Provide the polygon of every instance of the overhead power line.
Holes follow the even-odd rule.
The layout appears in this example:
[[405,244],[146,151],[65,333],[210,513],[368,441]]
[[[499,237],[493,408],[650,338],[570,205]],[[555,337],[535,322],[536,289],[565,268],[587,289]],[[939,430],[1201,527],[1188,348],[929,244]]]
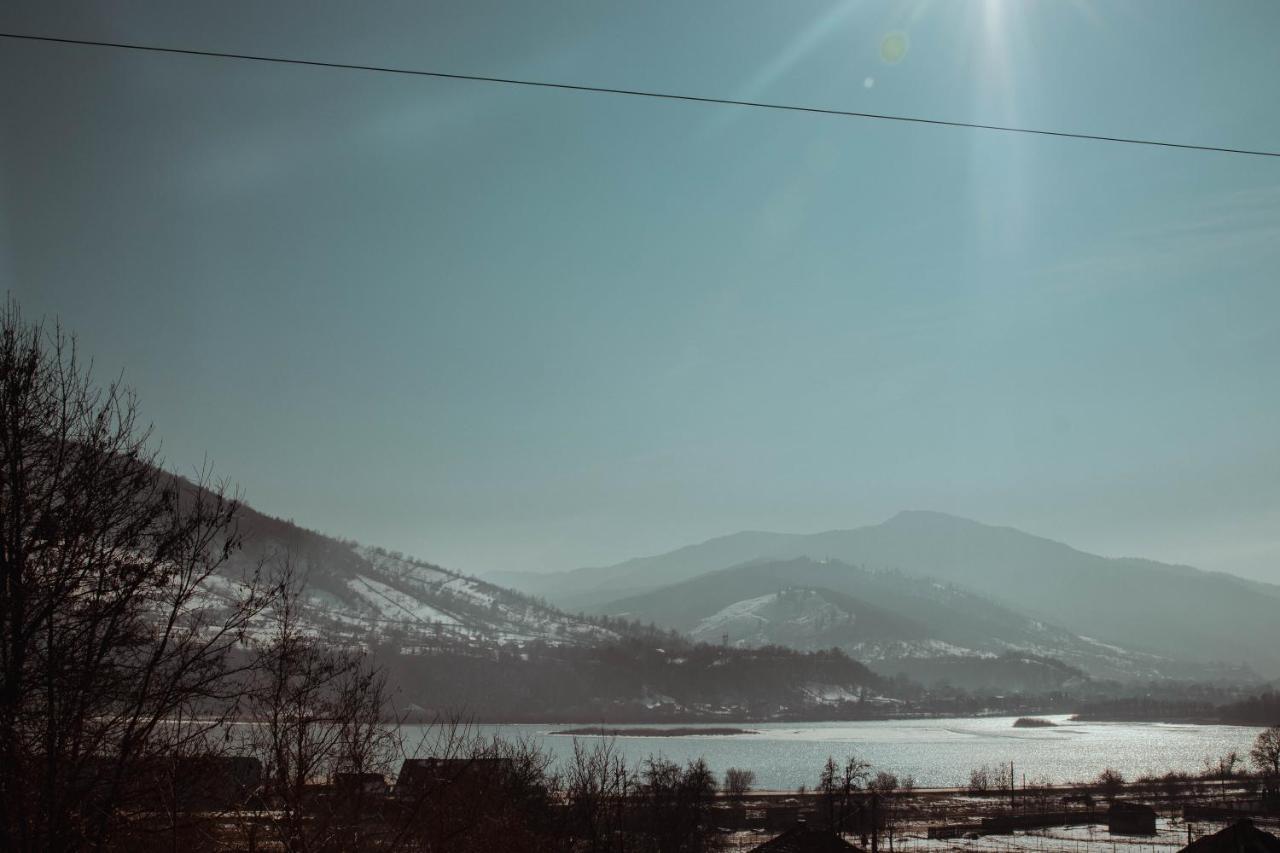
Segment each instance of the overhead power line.
[[745,107],[759,109],[992,131],[1228,154],[1280,158],[1280,152],[1172,142],[1148,139],[998,125],[777,103],[599,86],[455,73],[396,67],[346,63],[261,55],[11,33],[0,33],[0,37],[26,41],[110,48],[152,53],[171,54],[423,77],[589,93],[707,104]]

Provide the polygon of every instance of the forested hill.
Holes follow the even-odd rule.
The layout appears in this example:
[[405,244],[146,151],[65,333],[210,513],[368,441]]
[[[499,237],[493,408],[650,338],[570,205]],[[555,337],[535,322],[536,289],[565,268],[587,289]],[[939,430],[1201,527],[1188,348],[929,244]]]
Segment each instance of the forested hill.
[[662,646],[637,638],[592,646],[549,646],[539,643],[487,651],[475,649],[417,655],[377,654],[400,689],[404,704],[428,717],[457,715],[495,721],[632,722],[666,720],[864,718],[889,716],[902,707],[898,699],[885,695],[887,682],[839,651],[804,653],[778,647],[744,650],[675,641]]

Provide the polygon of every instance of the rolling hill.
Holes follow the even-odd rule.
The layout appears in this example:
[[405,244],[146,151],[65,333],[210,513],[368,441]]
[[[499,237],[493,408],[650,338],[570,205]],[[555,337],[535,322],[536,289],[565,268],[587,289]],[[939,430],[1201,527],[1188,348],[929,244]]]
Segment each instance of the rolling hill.
[[596,607],[597,612],[644,621],[685,632],[695,639],[748,647],[777,644],[803,649],[838,648],[888,674],[914,673],[923,659],[992,659],[1018,652],[1032,660],[1054,659],[1095,676],[1129,680],[1186,675],[1188,670],[1172,661],[1088,640],[1055,625],[1027,617],[959,587],[890,570],[868,570],[837,561],[802,558],[790,560],[759,560],[702,575],[693,579]]
[[[206,584],[204,606],[216,608],[236,592],[237,581],[263,566],[270,573],[290,562],[300,583],[304,629],[333,644],[368,649],[387,672],[408,713],[496,720],[639,721],[669,719],[722,719],[727,715],[799,719],[811,715],[858,717],[888,713],[895,701],[882,695],[884,679],[853,658],[826,650],[808,653],[784,648],[723,648],[613,620],[575,616],[500,586],[404,555],[322,534],[242,506],[237,518],[244,545]],[[273,627],[267,614],[250,626],[250,633],[267,639]]]
[[[568,608],[597,608],[717,571],[754,560],[829,559],[873,569],[895,569],[916,578],[929,578],[974,592],[1029,620],[1051,624],[1101,648],[1116,647],[1125,653],[1199,664],[1204,668],[1248,666],[1269,678],[1280,674],[1280,587],[1188,567],[1132,558],[1106,558],[1007,527],[995,527],[938,512],[905,511],[879,525],[811,534],[737,533],[660,555],[629,560],[612,566],[545,575],[503,575],[503,582]],[[809,585],[795,578],[784,585]],[[745,591],[734,600],[751,597]]]

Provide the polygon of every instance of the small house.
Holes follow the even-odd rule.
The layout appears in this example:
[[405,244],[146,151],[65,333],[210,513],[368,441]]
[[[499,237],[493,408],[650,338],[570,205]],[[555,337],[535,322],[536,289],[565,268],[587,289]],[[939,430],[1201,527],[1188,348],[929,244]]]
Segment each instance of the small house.
[[781,834],[753,848],[749,853],[863,853],[862,849],[846,841],[833,831],[826,829],[820,829],[802,821],[797,823]]
[[473,788],[499,783],[512,771],[512,764],[508,759],[498,758],[422,758],[418,759],[406,759],[402,764],[396,784],[397,793],[409,793],[460,787]]
[[347,797],[378,797],[385,796],[388,792],[388,786],[386,778],[380,773],[366,772],[341,772],[335,774],[333,780],[335,792],[340,796]]
[[240,807],[258,789],[262,780],[262,765],[258,758],[246,756],[195,755],[178,758],[170,768],[171,778],[170,784],[176,806],[184,809],[207,810],[222,810]]
[[1112,802],[1107,812],[1107,824],[1109,833],[1125,835],[1155,835],[1157,814],[1153,808],[1143,804],[1118,800]]
[[800,820],[800,806],[792,804],[770,804],[765,808],[764,823],[764,829],[771,831],[776,831],[792,827]]
[[1218,832],[1198,839],[1182,849],[1179,853],[1280,853],[1280,840],[1274,835],[1259,829],[1249,819],[1242,819]]

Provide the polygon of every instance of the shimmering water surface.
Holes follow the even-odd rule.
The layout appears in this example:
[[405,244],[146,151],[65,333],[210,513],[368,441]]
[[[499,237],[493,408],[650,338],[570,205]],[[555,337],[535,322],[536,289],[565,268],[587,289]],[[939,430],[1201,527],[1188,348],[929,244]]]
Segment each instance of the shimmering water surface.
[[[921,788],[965,785],[972,767],[1013,761],[1018,781],[1060,783],[1094,778],[1104,767],[1115,767],[1128,777],[1171,770],[1200,771],[1206,756],[1219,756],[1234,748],[1244,757],[1260,729],[1250,727],[1144,723],[1073,723],[1061,716],[1048,718],[1059,724],[1054,728],[1014,729],[1014,717],[807,723],[742,724],[738,727],[759,732],[749,735],[616,738],[616,745],[633,765],[654,753],[681,762],[703,756],[718,774],[730,766],[754,769],[760,789],[789,790],[802,785],[813,786],[828,754],[840,760],[854,752],[878,769],[888,769],[902,777],[911,774]],[[562,761],[572,753],[573,738],[549,733],[574,726],[540,725],[479,726],[480,733],[533,739]],[[589,744],[598,738],[578,738]]]

